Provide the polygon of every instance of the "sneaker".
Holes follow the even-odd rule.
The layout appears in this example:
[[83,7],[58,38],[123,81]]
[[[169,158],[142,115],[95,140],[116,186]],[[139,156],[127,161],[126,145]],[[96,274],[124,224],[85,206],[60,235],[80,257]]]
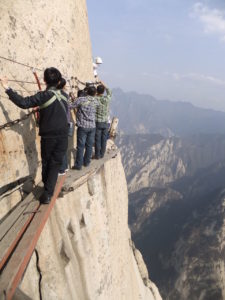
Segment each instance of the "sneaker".
[[81,170],[82,169],[81,165],[80,167],[75,165],[75,166],[72,167],[72,169],[77,170]]
[[69,171],[69,168],[67,168],[66,170],[65,168],[65,173]]
[[62,176],[66,174],[64,173],[67,171],[62,172],[64,171],[60,172],[59,171],[58,176]]

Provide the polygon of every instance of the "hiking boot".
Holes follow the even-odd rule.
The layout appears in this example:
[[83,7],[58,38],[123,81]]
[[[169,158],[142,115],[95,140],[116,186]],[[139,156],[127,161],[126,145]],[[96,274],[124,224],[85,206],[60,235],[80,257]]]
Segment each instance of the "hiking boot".
[[42,192],[44,193],[40,196],[39,200],[41,204],[49,204],[51,200],[51,196],[49,195],[45,192]]
[[76,165],[71,168],[74,170],[81,170],[83,168],[80,166],[76,166]]
[[99,160],[101,158],[99,156],[95,156],[91,159],[94,159]]

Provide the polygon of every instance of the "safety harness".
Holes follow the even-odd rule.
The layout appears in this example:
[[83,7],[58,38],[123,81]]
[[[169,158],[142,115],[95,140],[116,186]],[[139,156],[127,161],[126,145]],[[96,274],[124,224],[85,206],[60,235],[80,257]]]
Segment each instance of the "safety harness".
[[53,92],[54,96],[50,98],[50,99],[40,106],[40,110],[46,108],[52,104],[55,100],[58,100],[60,104],[63,108],[66,113],[66,111],[65,107],[61,102],[61,100],[63,100],[67,102],[68,100],[65,96],[61,94],[61,91],[52,90],[50,89],[51,92]]

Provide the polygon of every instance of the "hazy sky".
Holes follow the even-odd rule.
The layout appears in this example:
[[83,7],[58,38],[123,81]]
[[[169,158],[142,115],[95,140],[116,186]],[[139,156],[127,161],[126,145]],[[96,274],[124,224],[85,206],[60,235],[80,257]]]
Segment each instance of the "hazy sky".
[[100,68],[99,75],[112,87],[120,87],[127,92],[132,90],[153,95],[157,98],[191,102],[198,106],[212,108],[225,111],[225,0],[207,0],[198,2],[191,0],[98,0],[87,0],[90,30],[92,43],[93,55],[102,57],[104,63]]

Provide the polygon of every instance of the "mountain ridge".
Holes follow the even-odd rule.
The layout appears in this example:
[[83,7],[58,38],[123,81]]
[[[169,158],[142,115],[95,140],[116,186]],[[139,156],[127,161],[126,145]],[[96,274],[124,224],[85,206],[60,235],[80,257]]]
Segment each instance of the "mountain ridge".
[[186,102],[175,102],[167,100],[158,100],[150,95],[139,94],[135,92],[124,92],[120,89],[113,89],[113,100],[111,104],[111,112],[118,117],[120,121],[120,130],[126,134],[135,134],[158,133],[167,137],[176,135],[181,136],[189,135],[194,133],[218,133],[222,134],[225,133],[225,112],[202,108],[197,107],[190,103]]

